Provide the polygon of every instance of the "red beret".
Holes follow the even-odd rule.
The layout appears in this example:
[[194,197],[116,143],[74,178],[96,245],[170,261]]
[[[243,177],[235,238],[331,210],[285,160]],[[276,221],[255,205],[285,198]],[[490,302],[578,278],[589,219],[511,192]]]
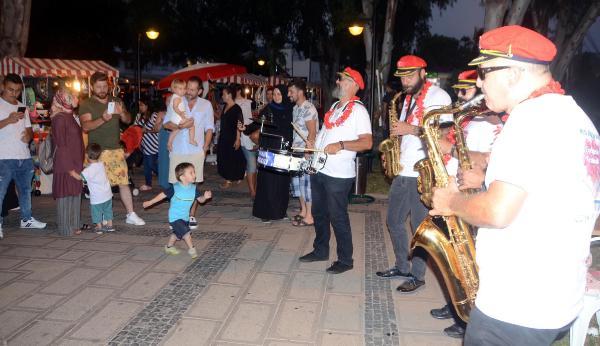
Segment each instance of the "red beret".
[[476,86],[477,78],[478,78],[476,70],[468,70],[461,72],[458,76],[458,83],[452,86],[452,88],[459,89],[468,89]]
[[410,74],[413,70],[426,67],[427,63],[421,58],[417,56],[413,55],[406,55],[402,57],[397,61],[397,69],[393,76],[401,77]]
[[548,39],[542,35],[534,31],[518,25],[512,25],[497,28],[487,32],[481,36],[479,42],[480,56],[469,63],[469,65],[478,65],[486,61],[496,58],[505,58],[520,61],[539,64],[549,64],[555,56],[557,51],[556,46]]
[[344,72],[338,72],[339,75],[350,78],[351,79],[358,85],[361,90],[365,87],[363,78],[359,72],[350,68],[351,67],[347,67],[342,71]]

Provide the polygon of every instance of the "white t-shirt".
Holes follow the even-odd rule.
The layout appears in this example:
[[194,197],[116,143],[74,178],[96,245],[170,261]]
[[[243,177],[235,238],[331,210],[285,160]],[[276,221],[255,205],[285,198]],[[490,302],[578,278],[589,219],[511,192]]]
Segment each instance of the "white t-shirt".
[[167,119],[174,124],[179,125],[183,119],[174,109],[174,103],[176,99],[180,100],[178,107],[178,112],[185,112],[187,107],[187,101],[185,97],[182,97],[174,93],[170,98],[167,108],[167,113],[165,117]]
[[479,228],[476,244],[476,251],[480,283],[476,304],[483,313],[498,320],[531,328],[552,329],[563,327],[574,319],[581,310],[586,281],[586,261],[589,251],[590,237],[598,214],[600,177],[600,138],[591,121],[570,96],[548,94],[523,102],[513,109],[510,117],[494,143],[486,176],[486,185],[501,181],[519,187],[528,194],[516,217],[509,226],[503,229]]
[[[13,124],[9,124],[0,130],[0,160],[13,159],[22,160],[31,158],[31,156],[28,145],[21,140],[23,132],[27,128],[31,128],[31,124],[28,110],[26,110],[24,118]],[[20,101],[15,105],[9,103],[0,97],[0,120],[8,119],[10,113],[17,112],[18,107],[25,107]]]
[[[485,116],[479,116],[474,118],[467,124],[463,130],[467,147],[469,151],[481,152],[486,153],[490,152],[493,144],[498,134],[502,128],[502,124],[493,124],[488,121]],[[446,167],[448,174],[452,176],[456,176],[458,168],[458,158],[452,157],[447,164]]]
[[[244,125],[252,124],[252,109],[251,104],[252,104],[251,100],[245,99],[235,99],[235,103],[239,105],[242,110],[242,113],[244,121]],[[253,150],[254,144],[250,138],[246,134],[241,133],[240,142],[243,147],[249,150]]]
[[[415,163],[426,157],[426,147],[418,136],[410,135],[411,134],[402,136],[401,143],[401,147],[400,164],[404,167],[399,175],[410,177],[418,177],[418,172],[414,170]],[[444,90],[434,85],[431,85],[423,102],[425,108],[423,115],[432,110],[446,106],[451,104],[451,98]],[[407,111],[416,101],[416,97],[412,97],[410,106],[405,100],[400,117],[400,121],[405,121],[407,117]],[[452,115],[440,117],[441,121],[452,121]],[[415,115],[411,124],[415,126],[420,126],[419,121]],[[413,115],[417,112],[419,107],[415,106],[413,110]]]
[[107,178],[103,162],[94,162],[87,166],[81,173],[81,175],[85,180],[88,186],[90,193],[90,203],[93,205],[100,204],[112,199],[112,192],[111,187]]
[[[357,140],[361,134],[372,134],[370,118],[366,109],[362,104],[355,102],[349,117],[339,126],[328,129],[323,125],[316,138],[315,145],[316,149],[323,149],[329,144],[341,141],[348,141]],[[356,151],[342,150],[335,154],[328,156],[324,166],[319,172],[335,178],[354,178],[356,174],[355,169],[355,163]],[[334,122],[341,116],[346,106],[345,104],[334,111],[330,119],[331,122]]]

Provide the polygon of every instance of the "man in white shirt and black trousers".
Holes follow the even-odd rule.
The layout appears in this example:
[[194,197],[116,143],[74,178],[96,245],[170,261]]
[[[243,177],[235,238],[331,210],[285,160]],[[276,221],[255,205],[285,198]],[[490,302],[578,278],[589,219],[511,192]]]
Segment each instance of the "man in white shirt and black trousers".
[[359,90],[364,88],[364,82],[361,73],[348,67],[339,74],[333,96],[339,99],[325,115],[323,125],[317,136],[315,143],[307,143],[307,147],[323,150],[328,156],[324,166],[317,174],[311,176],[312,196],[313,200],[312,209],[316,234],[313,246],[313,251],[299,258],[300,262],[327,261],[329,257],[330,226],[332,226],[335,234],[337,247],[337,260],[326,271],[332,274],[342,273],[353,268],[353,244],[349,217],[347,209],[348,205],[348,196],[354,182],[355,174],[355,153],[371,149],[372,145],[371,124],[369,114],[356,95]]
[[[404,101],[399,121],[389,130],[392,136],[402,136],[400,162],[403,168],[399,176],[395,177],[390,188],[387,221],[396,259],[395,266],[387,270],[376,272],[377,276],[387,278],[407,278],[397,289],[400,293],[411,293],[423,286],[426,266],[425,252],[417,251],[409,260],[409,247],[410,241],[405,225],[406,218],[410,215],[410,219],[413,233],[427,215],[427,209],[420,199],[420,195],[417,189],[417,181],[418,173],[414,168],[415,163],[426,157],[426,147],[420,137],[422,117],[429,111],[451,104],[451,98],[444,90],[426,80],[426,63],[422,58],[412,55],[405,55],[398,60],[395,76],[400,77],[404,91],[407,95]],[[450,115],[440,120],[445,121],[452,120]]]
[[600,136],[589,118],[571,97],[565,95],[559,83],[553,80],[549,66],[556,54],[556,47],[550,40],[530,29],[514,25],[494,29],[482,35],[479,42],[480,56],[469,64],[478,66],[478,85],[484,93],[487,107],[494,112],[511,114],[493,145],[485,178],[486,191],[473,195],[461,194],[452,178],[447,188],[434,189],[432,215],[455,215],[472,225],[479,227],[476,242],[476,259],[479,270],[479,287],[465,335],[464,345],[549,345],[570,326],[582,309],[586,283],[586,260],[589,254],[590,239],[599,210],[600,194]]

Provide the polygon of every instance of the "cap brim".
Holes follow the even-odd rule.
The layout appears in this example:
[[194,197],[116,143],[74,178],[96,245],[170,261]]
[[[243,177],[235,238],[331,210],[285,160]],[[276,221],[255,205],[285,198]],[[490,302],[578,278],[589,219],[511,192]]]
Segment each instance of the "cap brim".
[[469,89],[477,86],[475,85],[477,84],[464,83],[460,83],[452,86],[452,88],[457,89]]
[[411,67],[409,68],[398,68],[394,74],[394,76],[399,77],[406,76],[419,69],[421,68],[417,67]]

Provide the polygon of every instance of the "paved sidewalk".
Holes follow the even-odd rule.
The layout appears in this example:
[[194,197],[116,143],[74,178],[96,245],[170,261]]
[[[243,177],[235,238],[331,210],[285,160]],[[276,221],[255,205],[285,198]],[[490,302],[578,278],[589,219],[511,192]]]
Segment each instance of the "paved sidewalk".
[[[284,221],[264,224],[251,216],[251,202],[243,184],[224,191],[219,188],[214,166],[208,166],[205,187],[213,189],[214,199],[198,211],[200,228],[192,234],[200,256],[193,262],[184,250],[179,256],[168,256],[162,251],[169,232],[167,222],[167,202],[146,211],[141,210],[141,201],[152,197],[158,191],[143,193],[134,199],[138,214],[147,221],[147,226],[137,227],[124,225],[124,211],[118,198],[114,200],[116,233],[99,235],[91,233],[70,237],[60,237],[55,233],[54,201],[49,196],[33,197],[34,216],[50,224],[45,231],[17,230],[18,214],[12,213],[5,221],[5,239],[0,241],[0,340],[11,345],[103,345],[107,344],[226,345],[460,345],[461,341],[445,337],[441,331],[452,322],[435,320],[429,316],[429,310],[445,304],[443,294],[431,270],[427,273],[425,289],[404,297],[394,290],[401,280],[381,280],[374,275],[374,271],[388,268],[393,261],[393,253],[385,223],[386,200],[379,199],[373,204],[351,206],[351,219],[355,249],[355,269],[340,275],[330,275],[324,272],[329,263],[299,263],[297,257],[311,250],[314,231],[311,227],[296,228]],[[83,201],[83,221],[89,220],[89,201]],[[293,201],[288,212],[291,216],[298,201]],[[332,255],[335,254],[335,242],[332,236]],[[177,246],[185,250],[184,243]]]

